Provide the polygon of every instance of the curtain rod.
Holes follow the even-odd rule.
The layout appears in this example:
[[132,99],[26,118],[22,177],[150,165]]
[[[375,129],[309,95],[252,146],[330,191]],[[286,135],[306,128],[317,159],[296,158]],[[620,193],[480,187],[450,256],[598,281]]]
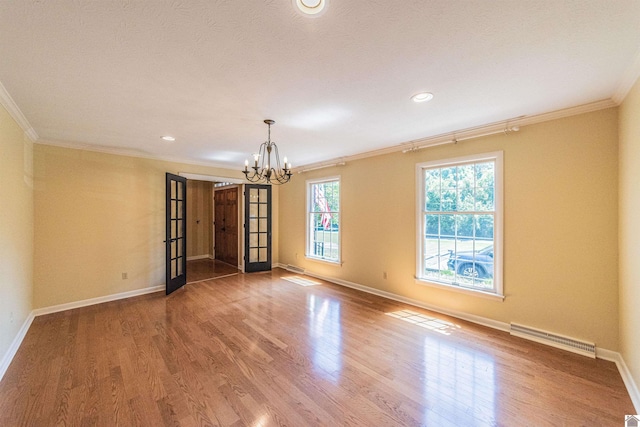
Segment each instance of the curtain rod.
[[506,127],[503,129],[487,132],[470,136],[456,138],[455,135],[452,139],[432,143],[418,146],[412,147],[402,150],[403,153],[415,152],[416,151],[436,146],[448,144],[466,140],[473,139],[496,134],[503,133],[506,135],[520,130],[520,126],[514,126],[510,127]]

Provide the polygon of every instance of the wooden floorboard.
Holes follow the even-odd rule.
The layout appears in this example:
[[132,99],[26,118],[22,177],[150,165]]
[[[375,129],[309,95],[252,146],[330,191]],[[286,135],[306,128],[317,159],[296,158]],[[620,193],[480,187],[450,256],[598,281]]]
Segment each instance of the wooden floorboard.
[[238,273],[237,267],[218,260],[206,258],[204,259],[193,260],[187,261],[187,283],[193,283]]
[[442,426],[562,426],[618,426],[624,424],[624,415],[635,411],[614,363],[588,358],[513,337],[508,334],[368,294],[276,269],[270,273],[240,274],[188,285],[169,296],[158,293],[36,317],[0,386],[0,426]]

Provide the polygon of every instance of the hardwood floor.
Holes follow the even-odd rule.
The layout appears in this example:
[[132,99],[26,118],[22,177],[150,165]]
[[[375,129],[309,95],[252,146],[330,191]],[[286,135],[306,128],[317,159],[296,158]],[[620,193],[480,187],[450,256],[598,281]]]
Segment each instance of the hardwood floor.
[[206,259],[195,260],[187,261],[187,283],[193,283],[228,275],[240,273],[236,266],[234,266],[218,260]]
[[159,293],[36,317],[0,386],[0,426],[96,425],[101,426],[302,426],[311,425],[336,426],[417,426],[624,425],[624,415],[636,413],[614,364],[543,346],[496,331],[367,294],[279,270],[268,273],[241,274],[188,285],[169,296]]

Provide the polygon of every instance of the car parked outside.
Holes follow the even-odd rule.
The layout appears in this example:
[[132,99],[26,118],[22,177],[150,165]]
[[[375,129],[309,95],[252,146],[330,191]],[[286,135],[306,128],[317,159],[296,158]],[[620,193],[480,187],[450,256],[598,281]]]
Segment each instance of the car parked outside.
[[458,276],[471,278],[486,279],[493,277],[494,263],[493,252],[493,245],[490,245],[480,250],[474,251],[463,251],[455,253],[453,250],[449,250],[449,257],[447,264],[449,269],[456,272]]

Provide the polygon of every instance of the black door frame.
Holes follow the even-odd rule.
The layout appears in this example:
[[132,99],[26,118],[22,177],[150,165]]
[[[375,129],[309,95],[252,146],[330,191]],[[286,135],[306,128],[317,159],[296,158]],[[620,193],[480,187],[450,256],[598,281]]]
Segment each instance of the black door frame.
[[[165,215],[166,221],[165,244],[166,251],[165,255],[166,269],[166,294],[168,295],[186,284],[187,265],[186,260],[187,260],[186,245],[187,241],[186,226],[187,218],[186,214],[187,208],[187,178],[166,172],[166,208]],[[175,192],[171,191],[175,182]],[[175,223],[175,227],[171,226]]]
[[[268,271],[272,269],[272,211],[271,207],[272,197],[272,189],[270,185],[246,184],[244,186],[244,272]],[[251,215],[250,212],[251,204],[250,197],[251,189],[258,189],[258,194],[260,189],[266,189],[266,201],[259,200],[258,203],[265,203],[267,207],[267,246],[266,244],[267,256],[266,261],[262,262],[249,262],[250,258],[250,237],[251,233],[250,224]]]

